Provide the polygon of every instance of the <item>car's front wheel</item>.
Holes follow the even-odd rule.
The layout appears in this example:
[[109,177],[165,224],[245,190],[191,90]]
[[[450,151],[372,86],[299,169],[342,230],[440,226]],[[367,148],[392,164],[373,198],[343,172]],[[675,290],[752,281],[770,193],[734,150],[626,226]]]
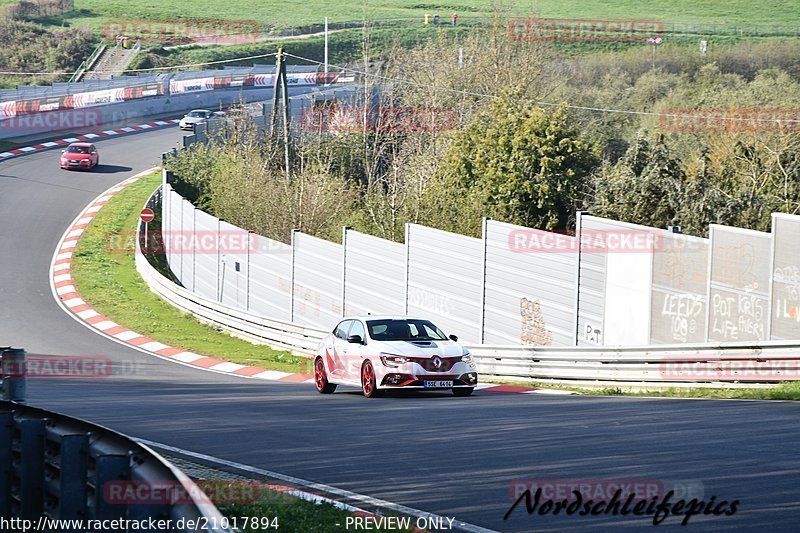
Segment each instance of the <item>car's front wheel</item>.
[[315,384],[319,393],[324,394],[329,394],[334,392],[336,388],[336,384],[332,384],[328,382],[327,376],[322,359],[323,358],[319,357],[315,360]]
[[373,367],[371,361],[366,361],[362,367],[361,376],[362,390],[365,397],[372,398],[380,396],[382,392],[377,386],[376,379],[376,375]]
[[457,388],[453,388],[452,391],[455,396],[460,397],[464,397],[468,396],[472,394],[474,390],[474,387],[461,387]]

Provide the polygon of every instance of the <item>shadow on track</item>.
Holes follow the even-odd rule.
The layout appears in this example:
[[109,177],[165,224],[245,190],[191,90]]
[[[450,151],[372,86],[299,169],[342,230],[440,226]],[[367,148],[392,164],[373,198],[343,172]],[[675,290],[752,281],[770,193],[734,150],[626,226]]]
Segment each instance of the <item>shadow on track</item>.
[[95,173],[106,174],[112,174],[126,172],[131,172],[133,168],[125,166],[115,165],[99,164],[91,171]]

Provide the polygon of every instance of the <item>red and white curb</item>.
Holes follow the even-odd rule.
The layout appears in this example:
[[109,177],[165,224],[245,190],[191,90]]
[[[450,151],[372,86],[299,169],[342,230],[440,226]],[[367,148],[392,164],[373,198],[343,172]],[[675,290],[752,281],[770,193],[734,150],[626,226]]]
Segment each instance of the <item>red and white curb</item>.
[[160,120],[144,124],[110,130],[106,130],[94,133],[90,133],[38,144],[21,148],[15,149],[0,153],[0,161],[5,159],[46,150],[60,146],[67,145],[74,142],[85,142],[100,138],[154,129],[177,124],[181,119],[170,119],[168,120]]
[[[114,322],[94,309],[90,304],[83,300],[75,288],[71,274],[72,255],[84,231],[104,205],[115,195],[144,176],[158,169],[154,167],[125,180],[101,194],[82,211],[64,233],[55,251],[51,266],[51,287],[56,300],[77,320],[96,332],[140,351],[196,368],[243,377],[275,381],[302,383],[314,383],[313,375],[302,373],[287,373],[254,366],[243,365],[198,354],[176,347],[166,345]],[[509,385],[483,383],[476,386],[477,390],[506,393],[539,394],[572,394],[571,392]]]

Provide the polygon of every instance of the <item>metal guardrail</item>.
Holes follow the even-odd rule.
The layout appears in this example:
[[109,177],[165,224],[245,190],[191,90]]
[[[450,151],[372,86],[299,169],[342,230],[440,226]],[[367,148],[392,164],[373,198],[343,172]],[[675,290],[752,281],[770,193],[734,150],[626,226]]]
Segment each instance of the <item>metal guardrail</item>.
[[[269,318],[242,310],[232,308],[215,301],[203,298],[168,279],[156,270],[142,253],[139,239],[137,237],[135,261],[137,270],[148,285],[154,292],[176,307],[202,320],[220,327],[236,335],[258,343],[268,344],[290,350],[301,356],[310,356],[314,354],[320,341],[328,332],[323,330]],[[137,230],[140,236],[142,230],[140,226]]]
[[[795,342],[765,341],[758,344],[742,343],[652,345],[624,347],[553,347],[468,345],[482,376],[515,381],[534,381],[582,387],[616,387],[652,389],[674,387],[717,387],[760,388],[779,381],[800,379],[800,346]],[[313,355],[319,342],[329,331],[271,319],[203,298],[162,276],[140,252],[137,238],[136,268],[152,290],[177,308],[252,341],[288,348],[302,355]]]
[[26,352],[22,349],[4,346],[0,348],[0,400],[5,400],[19,402],[24,402],[26,393],[25,368],[25,362]]
[[69,83],[78,82],[87,70],[91,69],[96,61],[107,47],[106,41],[102,41],[95,49],[86,60],[84,60],[70,79]]
[[[180,532],[231,533],[216,507],[208,501],[193,481],[150,448],[123,435],[92,423],[9,401],[0,401],[0,519],[30,520],[30,530],[50,531],[47,520],[104,520],[169,521],[169,527],[159,527],[158,531]],[[118,488],[126,494],[135,493],[135,497],[116,498],[109,489]],[[56,528],[60,531],[84,531],[73,526]],[[133,527],[113,530],[153,530]],[[124,487],[136,487],[129,491]]]

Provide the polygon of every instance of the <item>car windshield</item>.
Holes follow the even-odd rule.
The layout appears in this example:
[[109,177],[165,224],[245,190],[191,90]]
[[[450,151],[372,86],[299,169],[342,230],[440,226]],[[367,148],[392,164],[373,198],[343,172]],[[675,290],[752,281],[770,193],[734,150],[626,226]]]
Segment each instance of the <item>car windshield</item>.
[[381,341],[418,340],[448,340],[442,331],[429,321],[416,319],[382,319],[366,321],[371,339]]
[[88,154],[90,153],[90,148],[85,146],[69,146],[66,151],[69,153]]
[[206,112],[202,111],[198,111],[194,110],[196,111],[192,111],[186,116],[193,118],[202,118],[206,116]]

